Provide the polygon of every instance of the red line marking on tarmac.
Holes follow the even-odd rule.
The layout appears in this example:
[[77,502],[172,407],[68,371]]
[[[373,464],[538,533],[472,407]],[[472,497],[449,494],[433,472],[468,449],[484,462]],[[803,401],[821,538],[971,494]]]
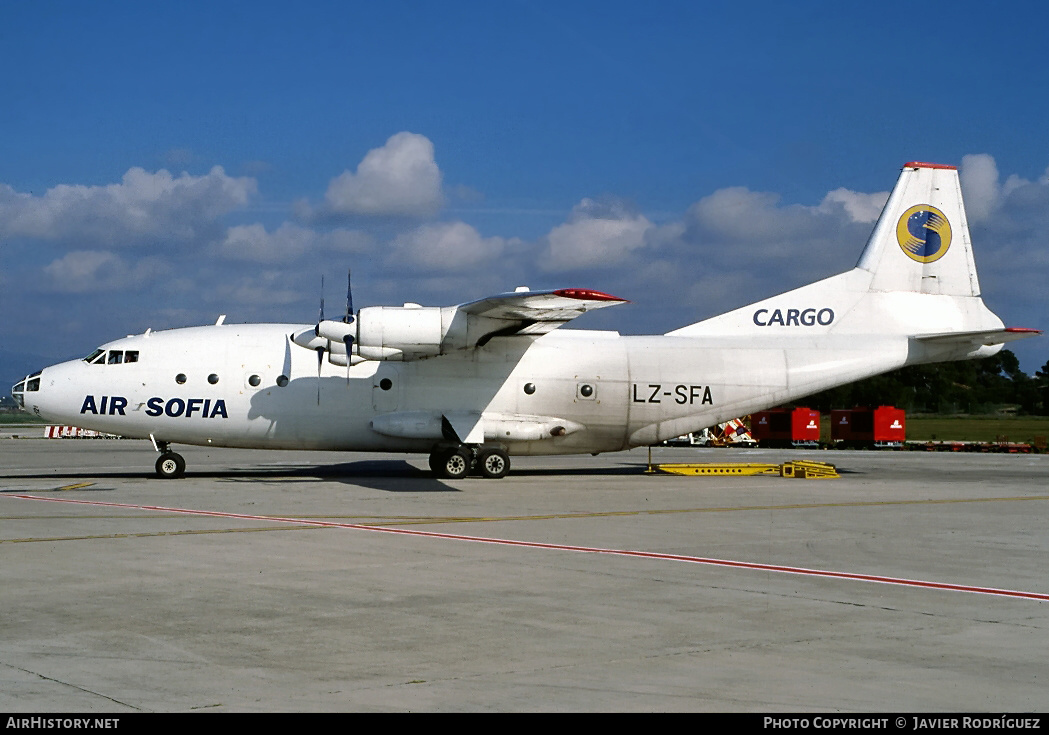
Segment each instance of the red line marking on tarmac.
[[1049,594],[874,575],[720,559],[685,555],[526,541],[445,533],[286,517],[255,515],[149,505],[143,505],[14,494],[0,497],[52,502],[155,511],[199,516],[256,520],[346,529],[509,546],[684,562],[696,564],[837,579],[999,596],[1044,601],[1049,601]]

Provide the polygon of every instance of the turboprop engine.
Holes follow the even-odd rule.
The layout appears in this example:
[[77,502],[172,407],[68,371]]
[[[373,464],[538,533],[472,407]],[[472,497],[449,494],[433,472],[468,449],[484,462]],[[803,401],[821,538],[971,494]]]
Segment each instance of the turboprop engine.
[[464,313],[457,307],[423,307],[412,303],[400,307],[378,306],[361,308],[352,321],[320,320],[315,328],[301,331],[293,336],[293,342],[309,349],[323,348],[329,351],[329,360],[336,364],[344,364],[347,359],[353,364],[362,360],[417,360],[475,346],[506,325],[496,319]]
[[356,351],[362,358],[374,360],[410,360],[439,355],[446,336],[450,330],[455,312],[455,308],[429,307],[406,305],[402,307],[375,306],[362,308],[358,313]]

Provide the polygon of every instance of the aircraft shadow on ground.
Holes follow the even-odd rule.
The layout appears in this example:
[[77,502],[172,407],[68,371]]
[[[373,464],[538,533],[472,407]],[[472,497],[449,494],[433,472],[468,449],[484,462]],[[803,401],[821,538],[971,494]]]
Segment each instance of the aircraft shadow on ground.
[[192,473],[194,477],[212,477],[223,481],[236,482],[278,483],[292,481],[328,481],[392,492],[460,492],[436,478],[427,470],[420,470],[404,460],[366,460],[350,463],[286,465],[267,467],[247,467],[215,472]]
[[[416,468],[404,460],[373,460],[347,463],[236,467],[216,470],[188,470],[183,480],[165,480],[143,469],[113,470],[93,473],[90,468],[73,471],[46,471],[34,473],[0,474],[0,479],[15,480],[40,479],[53,480],[57,484],[120,479],[125,480],[138,478],[157,482],[159,486],[178,490],[180,482],[201,479],[212,479],[231,482],[276,483],[283,482],[330,481],[394,492],[459,492],[436,478],[430,472]],[[77,491],[111,490],[116,488],[87,486]],[[25,492],[25,489],[0,489],[0,492]]]
[[[216,470],[188,470],[184,480],[211,479],[226,482],[273,483],[290,482],[328,481],[392,492],[461,492],[461,483],[480,483],[497,489],[499,481],[473,477],[457,481],[455,488],[446,481],[436,478],[427,470],[418,468],[404,460],[364,460],[348,463],[265,466],[247,466]],[[90,468],[74,471],[45,471],[36,473],[0,474],[0,479],[45,479],[67,484],[90,481],[139,478],[157,482],[161,486],[177,490],[181,480],[164,480],[143,469],[111,470],[93,473]],[[613,476],[642,475],[645,465],[614,465],[602,467],[568,468],[525,468],[512,470],[510,477],[547,478],[582,476]],[[76,490],[85,492],[116,489],[111,487],[87,486]],[[0,492],[26,492],[23,488],[15,490],[0,489]]]

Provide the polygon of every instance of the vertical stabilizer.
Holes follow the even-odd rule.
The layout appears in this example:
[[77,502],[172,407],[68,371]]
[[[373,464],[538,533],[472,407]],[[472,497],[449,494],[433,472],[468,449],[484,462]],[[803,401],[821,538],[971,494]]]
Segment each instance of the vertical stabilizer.
[[904,164],[900,177],[856,266],[872,274],[871,291],[898,291],[957,296],[979,296],[980,292],[957,170],[954,166],[917,162]]

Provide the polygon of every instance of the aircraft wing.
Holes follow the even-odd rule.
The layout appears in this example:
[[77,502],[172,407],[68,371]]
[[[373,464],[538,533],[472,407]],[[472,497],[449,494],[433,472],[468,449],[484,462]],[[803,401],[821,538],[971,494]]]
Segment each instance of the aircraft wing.
[[356,317],[341,321],[319,320],[316,327],[303,329],[292,335],[292,341],[302,347],[328,353],[332,364],[347,365],[362,360],[417,360],[486,345],[493,337],[545,334],[590,310],[625,303],[627,301],[599,291],[570,288],[536,292],[520,290],[450,307],[426,307],[410,304],[400,307],[373,306],[360,309]]
[[926,335],[915,337],[918,341],[939,344],[971,344],[975,346],[985,345],[990,346],[1001,344],[1029,337],[1041,335],[1042,331],[1037,329],[1013,327],[996,330],[947,333],[943,334]]
[[570,288],[545,291],[520,291],[502,294],[459,305],[458,311],[472,316],[506,322],[505,328],[497,330],[500,335],[521,334],[543,334],[556,328],[590,310],[621,304],[627,301],[596,290]]

